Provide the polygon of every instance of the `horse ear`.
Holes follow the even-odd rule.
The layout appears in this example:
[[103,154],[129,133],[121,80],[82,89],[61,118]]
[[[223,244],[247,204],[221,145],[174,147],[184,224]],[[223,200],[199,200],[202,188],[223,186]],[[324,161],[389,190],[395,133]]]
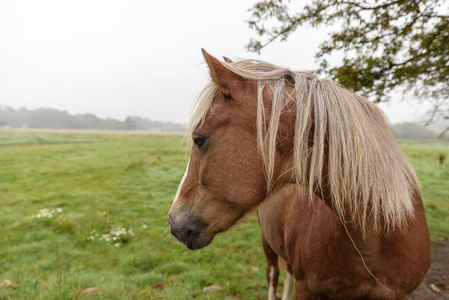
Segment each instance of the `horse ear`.
[[225,56],[223,56],[224,61],[228,63],[232,63],[233,61],[227,57]]
[[231,94],[231,91],[234,86],[243,80],[243,78],[227,68],[217,59],[209,54],[202,48],[202,52],[209,69],[212,82],[219,86],[223,93],[227,94]]

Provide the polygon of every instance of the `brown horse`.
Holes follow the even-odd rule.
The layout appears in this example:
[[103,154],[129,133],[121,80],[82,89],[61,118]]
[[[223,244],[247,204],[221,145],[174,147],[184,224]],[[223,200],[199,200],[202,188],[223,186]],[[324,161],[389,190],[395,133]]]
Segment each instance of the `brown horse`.
[[228,229],[253,208],[257,207],[263,235],[263,244],[268,263],[269,297],[274,298],[278,272],[277,257],[287,261],[286,300],[289,295],[295,278],[295,299],[402,299],[419,285],[428,270],[430,262],[430,241],[417,178],[407,159],[393,139],[382,112],[368,100],[337,85],[318,79],[310,73],[292,71],[263,62],[250,60],[221,62],[202,50],[210,71],[211,80],[202,93],[189,126],[193,141],[190,161],[168,216],[172,234],[190,249],[199,249],[209,245],[217,234]]

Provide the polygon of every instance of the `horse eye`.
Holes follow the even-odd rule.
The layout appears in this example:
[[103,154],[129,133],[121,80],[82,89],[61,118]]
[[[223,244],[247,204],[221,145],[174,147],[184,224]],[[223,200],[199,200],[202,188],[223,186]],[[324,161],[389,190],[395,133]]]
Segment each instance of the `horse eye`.
[[193,134],[192,137],[193,143],[194,143],[196,148],[200,150],[204,148],[208,139],[208,137],[205,137],[197,134]]

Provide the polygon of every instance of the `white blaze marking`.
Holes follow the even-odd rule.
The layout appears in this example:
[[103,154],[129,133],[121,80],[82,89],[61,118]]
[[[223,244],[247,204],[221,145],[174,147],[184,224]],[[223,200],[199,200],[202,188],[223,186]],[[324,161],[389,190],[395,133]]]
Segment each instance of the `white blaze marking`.
[[180,184],[178,188],[177,193],[174,199],[173,204],[178,200],[182,186],[187,176],[189,167],[189,162],[186,169],[186,170]]
[[273,281],[274,277],[274,274],[275,270],[273,266],[270,267],[270,272],[269,276],[270,278],[269,291],[269,295],[268,300],[276,300],[275,289]]
[[293,276],[287,271],[286,277],[284,283],[283,289],[283,293],[282,300],[292,300],[293,280]]

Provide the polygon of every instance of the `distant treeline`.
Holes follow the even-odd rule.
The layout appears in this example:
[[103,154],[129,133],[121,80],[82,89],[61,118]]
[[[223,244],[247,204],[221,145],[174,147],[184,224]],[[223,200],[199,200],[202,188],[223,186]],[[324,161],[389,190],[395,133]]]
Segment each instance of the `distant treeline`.
[[[0,128],[37,128],[60,129],[87,129],[110,130],[175,131],[184,131],[186,125],[178,123],[155,121],[149,119],[133,116],[128,117],[125,121],[120,121],[110,118],[102,119],[93,114],[84,114],[72,115],[67,112],[49,108],[41,108],[33,110],[22,108],[16,110],[6,106],[0,106]],[[439,138],[439,133],[419,124],[409,122],[392,125],[392,130],[395,138],[406,140],[449,140],[447,133],[443,138]]]
[[109,118],[102,119],[93,114],[82,114],[72,115],[67,112],[49,108],[41,108],[33,110],[29,110],[25,108],[21,108],[16,110],[6,106],[0,106],[0,128],[37,128],[60,129],[88,129],[111,130],[137,130],[160,131],[184,131],[186,125],[178,123],[155,121],[149,119],[133,116],[127,117],[125,121],[121,121]]
[[443,140],[448,141],[449,137],[447,134],[442,137],[439,137],[440,133],[432,130],[426,127],[416,123],[404,122],[405,123],[393,124],[392,129],[394,135],[396,139],[405,140]]

